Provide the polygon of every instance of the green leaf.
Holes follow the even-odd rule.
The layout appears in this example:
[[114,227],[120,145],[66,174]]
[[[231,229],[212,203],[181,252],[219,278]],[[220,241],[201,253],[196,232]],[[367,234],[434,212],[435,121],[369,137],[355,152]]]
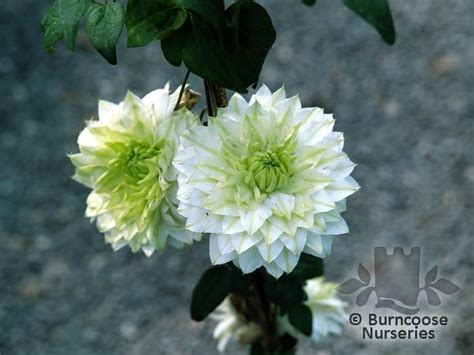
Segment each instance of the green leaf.
[[233,265],[233,264],[228,265],[231,269],[232,277],[232,281],[231,292],[234,293],[241,295],[245,295],[249,292],[251,283],[251,276],[248,274],[243,274],[241,270]]
[[309,254],[303,253],[301,255],[297,265],[291,273],[294,276],[305,280],[321,276],[324,274],[323,259],[313,256]]
[[[236,46],[232,45],[227,48],[227,60],[234,71],[242,82],[244,87],[247,87],[258,82],[262,67],[268,53],[276,39],[276,33],[270,17],[264,8],[260,5],[254,2],[238,2],[229,7],[226,11],[226,18],[231,21],[236,28],[233,35],[236,40]],[[225,43],[232,43],[228,39]]]
[[171,0],[175,5],[186,9],[194,12],[200,16],[209,24],[215,28],[219,33],[223,30],[224,22],[224,4],[223,0]]
[[44,17],[42,21],[42,27],[44,34],[44,48],[47,50],[51,50],[54,45],[61,40],[64,36],[64,31],[59,17],[57,0],[55,1],[48,11]]
[[189,35],[190,35],[190,30],[186,23],[182,27],[174,32],[169,36],[161,40],[161,46],[164,56],[168,62],[172,65],[177,66],[181,66],[184,47]]
[[98,52],[111,64],[117,64],[116,51],[116,46],[123,28],[125,19],[125,12],[122,6],[117,3],[112,3],[108,4],[92,4],[89,9],[86,30],[91,43]]
[[303,333],[304,335],[311,336],[312,332],[312,315],[311,311],[307,306],[302,304],[298,304],[290,308],[288,314],[289,320],[292,325],[297,329]]
[[191,316],[194,321],[203,321],[225,298],[231,292],[232,274],[229,268],[223,264],[218,266],[214,266],[208,269],[201,277],[193,292],[191,306]]
[[171,0],[155,0],[151,1],[147,0],[128,0],[127,4],[126,17],[126,25],[127,29],[129,29],[150,17],[150,16],[168,8],[173,7]]
[[197,75],[215,84],[240,92],[245,92],[246,88],[235,72],[235,68],[230,65],[226,59],[227,56],[221,47],[216,33],[210,26],[197,15],[190,14],[192,29],[192,34],[187,38],[182,55],[182,59],[187,68]]
[[91,0],[57,0],[58,14],[63,28],[66,45],[69,50],[74,51],[75,47],[78,25],[81,18],[86,12],[90,4]]
[[389,5],[388,0],[344,0],[344,4],[350,9],[361,17],[375,28],[379,33],[387,44],[392,45],[395,43],[396,36],[395,29]]
[[310,6],[315,5],[315,4],[317,0],[302,0],[302,1],[305,5]]
[[274,303],[281,306],[282,308],[287,309],[291,307],[292,305],[300,303],[307,299],[306,295],[303,288],[305,284],[300,280],[290,275],[284,275],[277,280],[272,277],[267,277],[265,284],[265,291],[269,299]]
[[135,25],[129,27],[128,34],[128,47],[138,47],[145,46],[157,38],[159,40],[165,38],[181,27],[185,23],[187,16],[186,10],[174,8],[168,8],[170,9],[165,9],[154,14]]

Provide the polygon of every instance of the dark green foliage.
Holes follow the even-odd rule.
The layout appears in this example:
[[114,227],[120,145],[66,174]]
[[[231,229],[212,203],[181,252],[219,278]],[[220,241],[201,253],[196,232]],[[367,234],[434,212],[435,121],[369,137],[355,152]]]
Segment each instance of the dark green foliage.
[[185,10],[177,8],[169,8],[158,12],[138,23],[128,28],[128,41],[127,43],[128,47],[138,47],[145,46],[154,40],[160,40],[170,36],[173,32],[177,30],[186,22],[187,14]]
[[[266,57],[276,38],[276,34],[271,19],[265,9],[255,1],[242,0],[235,2],[226,9],[223,0],[127,0],[126,10],[117,2],[99,2],[88,0],[55,0],[42,22],[42,27],[45,34],[45,50],[54,51],[53,46],[63,39],[70,50],[74,50],[79,24],[83,15],[88,14],[86,31],[92,45],[109,63],[116,64],[116,46],[124,25],[127,29],[127,47],[143,47],[159,39],[165,57],[171,65],[180,66],[183,62],[187,68],[208,82],[236,91],[245,93],[248,87],[256,85]],[[387,0],[343,0],[348,7],[376,28],[386,42],[393,45],[395,39],[395,29]],[[308,6],[314,5],[317,0],[301,0]]]
[[321,258],[313,256],[309,254],[303,253],[301,255],[297,265],[290,275],[306,280],[324,275],[324,268],[323,261]]
[[223,31],[224,23],[224,2],[221,0],[171,0],[175,5],[183,8],[197,14],[205,20],[209,24],[219,33]]
[[[240,92],[246,92],[247,87],[257,82],[259,77],[262,66],[268,52],[275,41],[276,35],[270,18],[263,7],[253,2],[238,2],[229,7],[225,12],[226,26],[222,32],[216,32],[210,23],[196,13],[190,16],[191,27],[184,45],[181,58],[186,66],[194,73],[212,83]],[[165,57],[169,56],[166,51],[169,47],[165,46]],[[174,57],[179,58],[179,54]]]
[[236,294],[245,295],[249,292],[250,286],[250,275],[246,274],[232,264],[229,263],[224,265],[213,266],[204,272],[195,288],[193,292],[191,306],[191,318],[197,321],[203,321],[227,296],[231,292]]
[[62,25],[59,16],[57,1],[55,1],[53,5],[52,5],[43,19],[42,24],[42,28],[44,32],[44,47],[48,50],[52,50],[54,45],[64,37],[64,33]]
[[310,309],[306,305],[302,304],[298,304],[289,308],[288,313],[289,320],[291,324],[305,335],[310,336],[312,333],[312,314]]
[[257,83],[265,59],[275,40],[276,36],[270,17],[262,6],[254,2],[240,1],[225,9],[223,0],[157,0],[153,1],[131,0],[127,2],[126,11],[117,3],[91,3],[91,0],[56,0],[43,20],[42,25],[45,35],[45,48],[49,50],[60,40],[64,38],[68,48],[74,51],[78,26],[82,16],[88,12],[87,33],[91,43],[102,56],[112,64],[116,64],[116,46],[124,25],[127,27],[127,43],[129,47],[140,47],[145,46],[156,40],[160,40],[164,55],[170,64],[178,66],[184,63],[193,73],[214,84],[240,92],[246,92],[246,88]]
[[274,303],[282,307],[282,309],[286,310],[295,304],[301,303],[306,300],[306,295],[303,289],[304,283],[305,282],[291,275],[284,275],[277,280],[270,276],[267,277],[265,284],[265,291],[269,299]]
[[295,269],[289,275],[284,275],[277,280],[268,275],[265,282],[265,290],[266,294],[271,301],[279,306],[281,315],[287,315],[291,324],[305,335],[310,336],[312,331],[312,315],[310,310],[305,304],[307,297],[304,288],[306,280],[324,275],[322,259],[308,254],[302,254]]
[[193,292],[191,304],[191,316],[194,321],[202,321],[220,304],[231,291],[232,281],[232,274],[231,269],[224,265],[210,267],[201,277]]
[[91,43],[98,52],[111,64],[117,64],[116,51],[116,46],[124,25],[125,19],[125,12],[121,5],[117,3],[111,3],[109,4],[93,4],[89,7],[87,25],[86,30]]
[[388,0],[344,0],[344,4],[350,9],[361,17],[375,28],[379,33],[387,44],[392,45],[395,43],[396,36],[395,29],[389,5]]
[[66,45],[72,52],[75,48],[77,33],[79,22],[81,18],[86,12],[91,2],[90,0],[57,0],[58,15],[63,29]]
[[171,65],[176,66],[180,66],[182,63],[183,52],[186,39],[190,30],[187,28],[190,24],[186,24],[166,38],[161,41],[161,47],[165,58]]

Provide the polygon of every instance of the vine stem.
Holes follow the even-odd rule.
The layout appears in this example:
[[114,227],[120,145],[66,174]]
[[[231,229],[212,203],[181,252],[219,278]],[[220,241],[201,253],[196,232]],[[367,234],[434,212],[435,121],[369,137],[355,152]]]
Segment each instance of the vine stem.
[[183,80],[178,98],[178,99],[175,106],[174,111],[177,111],[180,107],[181,100],[185,90],[186,84],[190,74],[190,70],[187,70]]
[[214,117],[217,115],[217,108],[227,107],[228,102],[225,88],[211,83],[205,80],[204,83],[206,98],[207,110],[209,116]]

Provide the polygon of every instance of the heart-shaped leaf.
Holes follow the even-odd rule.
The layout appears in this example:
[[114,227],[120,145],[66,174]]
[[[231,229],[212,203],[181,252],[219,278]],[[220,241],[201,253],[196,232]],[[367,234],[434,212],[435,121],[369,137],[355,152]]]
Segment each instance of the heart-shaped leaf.
[[109,4],[92,4],[88,11],[88,18],[86,30],[91,43],[96,50],[111,64],[117,64],[116,51],[116,46],[123,28],[125,20],[125,12],[122,6],[117,3],[111,3]]
[[189,16],[191,20],[192,31],[185,42],[182,54],[182,59],[187,68],[197,75],[212,83],[240,92],[244,92],[246,88],[241,81],[233,67],[226,61],[226,56],[215,31],[204,21],[198,15],[190,14]]
[[226,18],[232,23],[235,28],[231,30],[235,42],[235,46],[230,39],[226,40],[227,45],[225,53],[227,61],[236,73],[246,89],[249,86],[257,83],[264,62],[268,53],[276,39],[276,33],[270,17],[264,8],[256,2],[250,2],[240,1],[230,6],[226,11]]

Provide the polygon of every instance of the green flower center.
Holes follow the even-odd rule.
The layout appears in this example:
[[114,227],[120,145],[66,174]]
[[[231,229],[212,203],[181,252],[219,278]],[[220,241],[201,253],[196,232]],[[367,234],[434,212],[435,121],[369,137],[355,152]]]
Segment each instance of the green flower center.
[[160,155],[162,149],[160,145],[156,144],[151,146],[146,143],[133,141],[124,145],[123,149],[120,152],[117,162],[123,172],[129,177],[139,181],[146,177],[153,168],[150,164],[153,161]]
[[118,228],[128,223],[136,223],[140,232],[144,229],[148,220],[147,216],[155,211],[157,206],[165,196],[168,186],[167,182],[159,178],[162,173],[163,165],[159,163],[166,143],[162,140],[152,143],[145,141],[130,140],[126,142],[111,142],[105,143],[109,150],[109,154],[115,156],[107,163],[107,170],[96,182],[98,193],[110,193],[109,208],[117,211],[116,219]]
[[268,149],[265,151],[257,151],[251,158],[244,158],[246,167],[248,174],[245,178],[245,182],[252,187],[257,187],[261,192],[268,193],[283,187],[288,181],[292,174],[292,170],[291,167],[294,160],[294,154],[292,154],[281,147],[277,147],[274,149]]

